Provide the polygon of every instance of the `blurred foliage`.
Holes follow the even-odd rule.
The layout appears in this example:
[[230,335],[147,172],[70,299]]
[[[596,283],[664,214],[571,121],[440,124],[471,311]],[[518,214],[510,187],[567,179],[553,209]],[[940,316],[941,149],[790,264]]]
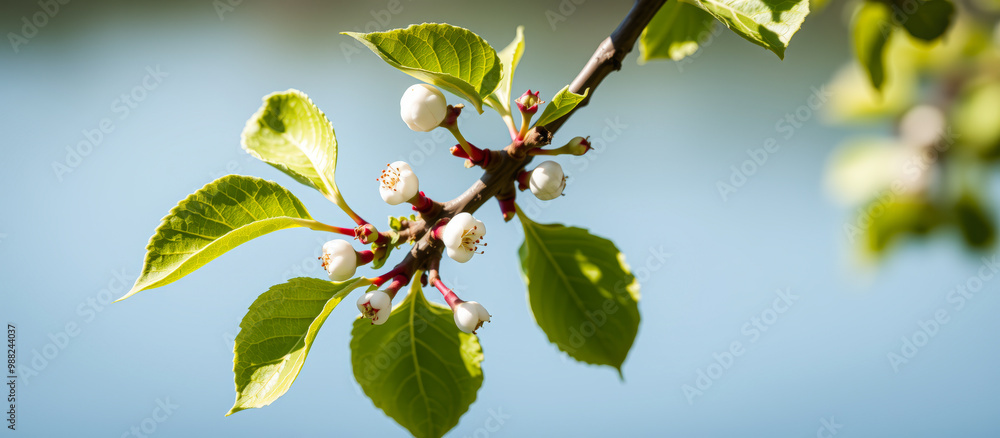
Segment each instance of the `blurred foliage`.
[[851,36],[856,58],[834,74],[829,85],[833,96],[826,115],[830,122],[843,125],[878,124],[889,125],[894,135],[872,138],[870,134],[848,139],[835,150],[829,161],[826,180],[829,191],[842,203],[857,208],[844,230],[867,254],[880,257],[897,242],[947,228],[970,250],[992,249],[996,241],[996,219],[987,186],[989,172],[995,171],[1000,152],[1000,26],[998,22],[999,0],[979,0],[966,4],[943,0],[866,0],[847,4],[852,29]]

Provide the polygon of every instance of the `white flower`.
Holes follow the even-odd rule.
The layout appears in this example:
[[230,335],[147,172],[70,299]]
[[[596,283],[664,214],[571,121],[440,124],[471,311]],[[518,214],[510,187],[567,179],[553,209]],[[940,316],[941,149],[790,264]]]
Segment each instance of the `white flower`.
[[357,306],[363,317],[371,319],[373,325],[380,325],[384,323],[390,315],[392,303],[390,295],[384,291],[378,290],[365,293],[357,302]]
[[474,333],[482,326],[484,322],[489,322],[491,316],[483,306],[477,302],[473,301],[466,301],[456,305],[453,310],[456,324],[460,330],[466,333]]
[[551,200],[561,195],[566,185],[566,178],[560,165],[553,161],[545,161],[540,164],[531,172],[529,182],[529,187],[532,193],[540,200]]
[[912,147],[925,148],[933,146],[941,140],[946,128],[946,119],[944,114],[939,108],[929,105],[920,105],[909,110],[903,117],[899,125],[900,136],[905,144]]
[[378,179],[380,182],[379,192],[383,200],[391,205],[396,205],[409,200],[415,196],[419,190],[419,181],[409,164],[403,161],[397,161],[387,165],[387,169],[383,170],[381,175]]
[[431,131],[443,121],[447,113],[447,102],[443,93],[433,86],[425,84],[417,84],[408,88],[404,93],[400,101],[401,117],[411,130],[422,132]]
[[330,279],[334,281],[342,281],[350,279],[355,273],[357,266],[357,256],[352,246],[349,242],[342,240],[333,240],[326,242],[323,246],[322,265],[327,271]]
[[[456,215],[448,222],[443,231],[442,240],[446,247],[447,255],[456,261],[464,263],[471,259],[474,254],[478,251],[480,240],[485,234],[486,228],[483,222],[476,219],[469,213],[464,212]],[[481,245],[485,246],[485,242]]]

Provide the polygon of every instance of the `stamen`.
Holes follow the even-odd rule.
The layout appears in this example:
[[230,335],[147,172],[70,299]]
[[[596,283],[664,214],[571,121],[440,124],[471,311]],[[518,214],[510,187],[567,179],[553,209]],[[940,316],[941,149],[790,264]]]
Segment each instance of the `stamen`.
[[397,169],[392,168],[390,164],[386,163],[387,169],[381,171],[381,176],[377,180],[381,182],[381,186],[387,189],[391,189],[394,191],[398,191],[396,186],[400,181],[400,174]]

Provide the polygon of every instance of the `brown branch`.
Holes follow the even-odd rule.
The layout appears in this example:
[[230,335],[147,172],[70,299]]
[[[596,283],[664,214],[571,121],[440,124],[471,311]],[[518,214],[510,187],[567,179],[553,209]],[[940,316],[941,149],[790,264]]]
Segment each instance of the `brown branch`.
[[621,68],[623,59],[628,55],[646,26],[666,0],[637,0],[626,17],[612,34],[604,40],[571,84],[568,90],[578,93],[589,88],[589,95],[574,110],[543,127],[536,127],[523,144],[513,143],[500,151],[490,151],[491,156],[481,178],[456,198],[443,204],[443,208],[435,210],[415,223],[409,224],[405,231],[407,237],[415,237],[416,241],[409,253],[397,266],[405,275],[411,275],[416,271],[436,267],[444,245],[429,235],[433,225],[443,219],[452,217],[461,212],[473,213],[487,201],[516,182],[516,176],[533,158],[523,150],[548,144],[552,136],[576,110],[588,104],[596,89],[606,76]]

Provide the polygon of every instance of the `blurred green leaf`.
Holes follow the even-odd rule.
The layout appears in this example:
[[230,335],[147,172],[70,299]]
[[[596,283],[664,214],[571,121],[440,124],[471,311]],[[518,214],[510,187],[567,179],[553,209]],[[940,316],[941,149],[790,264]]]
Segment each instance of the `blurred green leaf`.
[[889,75],[881,92],[872,87],[869,75],[856,61],[846,65],[836,72],[829,86],[831,97],[825,114],[832,121],[840,123],[852,123],[865,122],[885,117],[899,115],[912,106],[917,88],[917,79],[913,70],[899,63],[893,63],[894,68],[888,71]]
[[864,1],[855,15],[853,25],[853,39],[855,51],[858,60],[868,73],[872,86],[881,91],[886,76],[885,71],[885,49],[893,30],[890,7],[884,3],[873,1]]
[[810,0],[809,5],[810,3],[810,12],[814,14],[823,10],[830,0]]
[[159,287],[175,281],[192,272],[233,248],[255,238],[280,229],[303,226],[310,227],[323,225],[313,220],[301,202],[286,189],[276,183],[248,176],[227,175],[208,184],[178,203],[161,222],[146,247],[146,253],[141,273],[134,285],[119,301],[129,297],[143,290]]
[[716,22],[713,16],[700,8],[691,4],[675,0],[665,3],[642,32],[639,42],[640,55],[638,61],[641,65],[651,60],[660,59],[669,59],[678,61],[695,53],[699,47],[698,39],[711,31]]
[[353,324],[351,344],[351,360],[355,377],[363,390],[376,406],[417,437],[440,437],[453,428],[475,400],[483,381],[482,363],[483,355],[477,335],[462,333],[455,324],[451,308],[427,301],[418,282],[414,281],[406,298],[392,310],[391,316],[381,325],[372,325],[369,319],[359,318]]
[[899,144],[898,139],[857,137],[849,139],[835,149],[828,160],[825,182],[828,189],[839,201],[847,205],[853,205],[872,200],[872,196],[888,189],[893,181],[901,177],[901,159],[906,151],[905,147]]
[[952,21],[955,10],[954,5],[948,0],[922,0],[912,2],[916,9],[913,13],[896,15],[901,17],[900,24],[914,37],[926,41],[932,41],[940,37],[945,33]]
[[370,33],[342,32],[364,44],[388,64],[415,78],[449,91],[469,101],[479,113],[483,112],[483,100],[494,92],[501,83],[502,65],[495,50],[484,40],[474,33],[466,29],[446,24],[425,23],[391,31]]
[[981,249],[992,247],[996,239],[996,229],[995,220],[977,197],[967,192],[961,195],[954,206],[955,219],[965,242],[972,248]]
[[619,372],[636,336],[640,319],[638,308],[639,286],[624,260],[624,256],[611,241],[591,234],[585,229],[557,224],[539,224],[529,220],[518,208],[517,213],[525,232],[525,240],[519,251],[521,267],[528,290],[528,299],[533,316],[551,342],[577,360],[588,363],[615,367]]
[[877,199],[870,204],[864,212],[872,217],[867,230],[867,249],[876,254],[883,253],[890,245],[906,235],[925,235],[944,221],[944,216],[940,210],[932,204],[921,198],[909,196],[902,196],[887,202],[883,199]]
[[234,354],[234,369],[237,397],[227,416],[245,409],[262,407],[270,404],[287,392],[302,368],[316,335],[331,312],[348,294],[356,288],[369,283],[364,279],[353,279],[338,283],[305,277],[291,279],[286,283],[273,286],[255,300],[240,324],[241,330],[235,339]]
[[749,41],[774,52],[779,58],[783,59],[785,50],[795,32],[798,31],[809,11],[809,0],[688,0],[714,16],[734,32]]
[[1000,82],[986,82],[972,85],[961,94],[953,110],[952,123],[960,146],[968,149],[982,157],[995,157],[1000,149]]

